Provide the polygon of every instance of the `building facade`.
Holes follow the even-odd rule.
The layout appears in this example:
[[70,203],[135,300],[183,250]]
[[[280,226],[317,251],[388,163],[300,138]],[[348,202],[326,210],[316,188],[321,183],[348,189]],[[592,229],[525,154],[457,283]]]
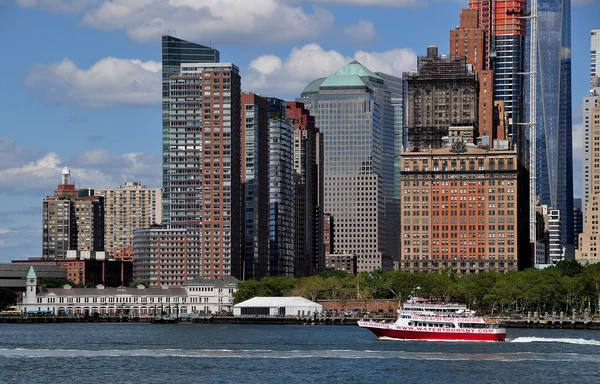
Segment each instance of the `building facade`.
[[95,189],[95,195],[104,197],[104,203],[105,239],[104,250],[112,254],[116,248],[126,248],[132,244],[133,234],[133,230],[140,228],[145,228],[155,224],[160,224],[162,217],[162,198],[160,188],[149,188],[137,182],[126,182],[125,185],[114,189]]
[[[182,63],[218,63],[220,59],[219,51],[213,48],[190,42],[166,34],[162,38],[162,155],[163,206],[162,212],[163,218],[158,221],[166,225],[171,222],[171,205],[180,205],[172,200],[180,200],[186,187],[182,186],[182,181],[175,179],[171,179],[171,175],[176,175],[176,163],[180,163],[182,157],[193,163],[195,158],[192,148],[188,148],[183,157],[176,139],[180,137],[189,141],[195,139],[193,130],[179,133],[172,130],[171,115],[171,109],[181,107],[171,99],[170,77],[180,73]],[[194,108],[194,103],[188,103],[187,106]]]
[[593,143],[595,145],[592,141],[593,135],[592,128],[593,116],[592,112],[596,107],[600,106],[600,77],[595,76],[592,80],[592,86],[588,95],[583,98],[583,114],[584,136],[584,159],[583,170],[584,174],[583,189],[583,205],[584,219],[586,218],[587,206],[593,193],[600,191],[600,184],[595,187],[592,181],[592,172],[596,170],[594,163],[592,160]]
[[565,254],[564,250],[563,241],[562,229],[561,216],[560,211],[555,209],[550,209],[548,213],[549,242],[548,251],[548,262],[554,264],[564,259]]
[[248,93],[241,96],[242,130],[241,144],[242,150],[242,179],[244,191],[245,230],[244,247],[244,279],[259,279],[268,275],[269,271],[269,151],[269,104],[264,98]]
[[517,155],[515,151],[492,151],[457,142],[451,146],[429,151],[403,153],[402,194],[402,258],[399,268],[408,271],[436,271],[448,266],[462,274],[474,273],[485,270],[513,271],[518,268],[517,235]]
[[495,113],[498,113],[494,109],[494,76],[493,71],[489,67],[489,52],[485,49],[486,33],[479,25],[479,9],[462,9],[460,12],[460,25],[455,29],[450,31],[450,56],[457,57],[465,57],[468,64],[472,65],[473,70],[477,73],[479,89],[478,94],[478,126],[480,136],[486,136],[490,138],[491,143],[498,138],[497,129],[497,124],[494,119]]
[[23,313],[40,312],[56,314],[113,314],[122,313],[137,316],[152,316],[162,314],[181,316],[189,314],[194,315],[206,315],[231,313],[233,302],[233,294],[237,289],[238,280],[232,277],[226,277],[215,279],[196,279],[188,281],[180,288],[147,288],[140,284],[137,288],[108,288],[100,284],[95,288],[73,288],[67,285],[62,288],[54,288],[38,291],[35,269],[31,267],[27,277],[27,287],[17,306]]
[[326,255],[326,270],[337,270],[344,271],[351,274],[356,275],[357,273],[357,256],[354,254],[345,254],[331,253]]
[[422,56],[418,58],[416,71],[403,73],[403,79],[405,83],[405,122],[404,126],[408,144],[408,149],[417,151],[432,148],[440,148],[442,144],[442,137],[448,135],[448,129],[452,126],[470,126],[474,128],[474,136],[478,136],[477,122],[478,102],[478,87],[477,74],[467,65],[466,58],[461,56],[455,57],[439,56],[437,47],[430,45],[427,49],[427,56]]
[[538,45],[536,77],[537,98],[536,143],[536,190],[543,204],[547,204],[560,211],[563,241],[569,253],[572,254],[574,234],[573,223],[573,179],[572,134],[571,81],[571,65],[570,0],[538,0]]
[[[587,196],[588,200],[585,211],[584,229],[583,233],[579,235],[579,248],[575,252],[575,257],[581,264],[600,262],[600,158],[600,105],[589,110],[589,132],[589,137],[586,137],[586,142],[590,144],[589,162],[590,174],[590,180],[593,180],[588,189],[590,193]],[[584,115],[588,112],[584,111]]]
[[[325,211],[333,215],[337,252],[357,254],[359,271],[369,271],[377,269],[392,269],[392,255],[399,249],[389,249],[389,241],[393,235],[398,233],[398,222],[385,221],[386,197],[394,198],[394,158],[389,158],[389,151],[383,151],[383,138],[389,143],[395,140],[393,114],[391,108],[391,94],[382,78],[354,60],[330,76],[313,81],[303,91],[300,100],[315,118],[315,122],[324,136],[324,167]],[[384,173],[383,161],[392,168]],[[387,121],[385,116],[392,116]]]
[[98,251],[104,251],[104,199],[98,196],[78,197],[78,193],[70,179],[70,170],[65,168],[62,173],[62,184],[58,185],[53,196],[46,197],[43,202],[42,231],[42,258],[52,260],[60,260],[65,258],[67,250]]
[[[202,277],[203,262],[207,263],[207,269],[211,270],[212,259],[203,258],[202,250],[203,232],[199,229],[174,229],[155,227],[134,230],[133,248],[133,281],[145,281],[152,286],[180,286],[192,278]],[[218,258],[216,263],[218,265]]]
[[600,29],[595,29],[591,31],[590,57],[590,86],[593,86],[592,82],[594,77],[600,77]]
[[285,103],[283,109],[278,115],[272,114],[269,123],[269,276],[282,276],[293,277],[295,273],[296,262],[295,249],[295,186],[296,180],[293,159],[293,146],[294,128],[292,124],[285,116]]
[[287,102],[286,116],[292,123],[294,128],[293,151],[293,161],[296,181],[295,186],[295,266],[295,277],[301,277],[319,274],[325,267],[324,233],[323,228],[324,212],[324,175],[323,162],[324,150],[323,136],[315,125],[314,118],[301,102]]

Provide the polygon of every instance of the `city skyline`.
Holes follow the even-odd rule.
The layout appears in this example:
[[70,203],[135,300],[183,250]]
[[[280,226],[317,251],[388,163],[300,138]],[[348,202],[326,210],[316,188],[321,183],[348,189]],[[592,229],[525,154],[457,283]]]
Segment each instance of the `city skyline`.
[[[10,37],[19,35],[19,39],[7,39],[7,48],[16,53],[3,72],[9,90],[2,93],[3,105],[12,112],[5,122],[7,127],[0,137],[0,260],[41,256],[41,200],[51,193],[62,168],[69,165],[77,188],[115,188],[127,181],[140,181],[151,188],[161,186],[160,123],[160,35],[171,29],[177,30],[175,36],[217,48],[223,57],[239,66],[242,74],[242,89],[294,100],[309,81],[332,73],[355,58],[370,69],[396,75],[415,68],[416,56],[425,55],[424,46],[436,44],[442,53],[448,53],[447,32],[459,23],[459,9],[467,7],[466,2],[437,2],[417,8],[350,6],[358,1],[337,1],[348,6],[327,6],[327,1],[314,1],[319,7],[313,9],[310,2],[264,1],[272,6],[264,14],[288,22],[285,33],[273,34],[268,32],[269,23],[256,27],[248,17],[236,28],[226,16],[221,27],[188,27],[183,19],[163,18],[160,30],[143,23],[158,6],[152,2],[137,20],[134,9],[111,20],[111,4],[91,1],[89,7],[64,14],[61,1],[47,2],[38,10],[34,2],[22,1],[3,3],[0,25]],[[591,29],[598,28],[590,18],[600,10],[600,3],[594,2],[573,8],[573,96],[574,148],[581,148],[581,98],[589,91],[589,41]],[[581,154],[575,150],[575,196],[581,196]],[[233,14],[244,14],[244,7],[237,3],[229,9]],[[43,26],[49,27],[47,39],[38,39]],[[214,11],[220,2],[215,0],[208,8]],[[302,16],[292,23],[292,14]],[[300,68],[295,65],[300,62],[309,63]],[[34,4],[28,8],[18,4]]]

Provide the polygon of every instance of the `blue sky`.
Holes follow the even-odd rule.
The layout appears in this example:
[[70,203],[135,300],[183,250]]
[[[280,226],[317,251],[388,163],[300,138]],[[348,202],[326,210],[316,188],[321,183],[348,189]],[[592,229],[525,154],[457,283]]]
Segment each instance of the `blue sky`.
[[[116,187],[127,181],[140,181],[151,187],[160,187],[160,148],[161,132],[160,97],[160,36],[170,30],[178,37],[219,48],[222,62],[233,62],[241,68],[243,89],[289,99],[295,98],[309,81],[328,74],[355,58],[371,69],[399,75],[415,67],[416,55],[424,55],[426,45],[435,44],[443,54],[448,51],[448,32],[459,23],[459,9],[467,7],[467,0],[87,0],[0,0],[0,32],[2,47],[0,101],[2,116],[0,132],[0,263],[18,258],[39,257],[41,252],[41,202],[58,184],[62,167],[69,166],[78,187]],[[572,29],[575,194],[579,197],[581,188],[581,101],[589,86],[589,31],[600,26],[600,0],[573,0]]]

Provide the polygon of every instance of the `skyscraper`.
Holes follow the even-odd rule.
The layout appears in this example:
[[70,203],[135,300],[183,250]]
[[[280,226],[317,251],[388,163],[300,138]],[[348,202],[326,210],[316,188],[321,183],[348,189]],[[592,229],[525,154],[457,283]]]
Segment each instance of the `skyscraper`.
[[271,112],[269,122],[269,276],[278,276],[295,277],[295,260],[295,185],[296,179],[293,158],[294,126],[286,116],[286,104],[284,100],[273,98],[267,98],[271,105]]
[[325,267],[323,222],[324,218],[323,206],[324,202],[323,177],[323,136],[315,125],[315,119],[301,102],[287,102],[286,116],[294,125],[293,161],[296,181],[295,186],[295,221],[296,225],[295,232],[295,277],[301,277],[319,274]]
[[573,181],[572,136],[571,85],[571,67],[570,0],[538,0],[538,33],[536,83],[537,88],[536,151],[536,186],[537,194],[541,199],[541,204],[547,204],[560,211],[561,238],[568,254],[573,251],[568,247],[573,244]]
[[335,217],[336,251],[341,253],[358,254],[358,271],[368,271],[378,269],[392,269],[392,252],[399,250],[390,250],[387,233],[398,233],[398,222],[385,221],[385,197],[394,198],[394,159],[389,150],[384,150],[384,139],[387,145],[395,143],[393,112],[391,108],[391,94],[383,79],[358,62],[353,61],[330,76],[312,81],[303,91],[300,99],[315,118],[315,123],[324,135],[325,151],[324,167],[325,211]]
[[104,197],[94,196],[78,197],[78,193],[70,177],[70,170],[65,167],[62,173],[62,182],[54,192],[54,196],[48,196],[43,200],[42,233],[42,258],[52,260],[60,260],[65,259],[68,250],[94,251],[104,251]]
[[112,254],[115,248],[119,248],[122,250],[132,245],[133,233],[135,229],[147,227],[160,223],[162,215],[161,198],[161,192],[160,188],[149,188],[137,182],[126,182],[124,186],[118,188],[106,189],[95,189],[95,195],[104,197],[105,241],[104,250]]
[[172,75],[179,74],[181,63],[218,63],[220,59],[219,51],[213,48],[190,42],[165,34],[162,38],[162,162],[163,172],[162,176],[163,186],[163,213],[162,223],[166,225],[171,222],[172,211],[172,205],[178,205],[172,200],[177,200],[181,198],[182,193],[180,182],[176,181],[172,181],[172,175],[176,172],[172,163],[174,147],[171,142],[177,137],[172,135],[170,117],[172,102],[170,95],[170,89],[169,80]]
[[595,193],[592,183],[592,174],[595,169],[592,160],[592,137],[592,112],[596,107],[600,105],[600,77],[595,76],[592,80],[592,85],[589,94],[583,98],[583,114],[584,136],[584,160],[583,169],[584,173],[583,192],[583,204],[584,222],[586,217],[587,207],[593,193]]
[[590,85],[592,85],[592,81],[595,76],[600,76],[600,29],[595,29],[591,31],[590,57]]
[[438,48],[430,45],[427,49],[427,55],[418,57],[416,71],[403,73],[403,80],[405,84],[405,122],[404,127],[408,140],[408,150],[425,150],[430,148],[434,149],[442,147],[442,138],[448,134],[449,126],[470,126],[476,137],[478,136],[477,123],[478,93],[477,75],[466,62],[466,58],[461,56],[446,57],[438,55]]
[[263,98],[251,93],[242,94],[242,136],[241,140],[242,152],[242,179],[244,188],[245,222],[245,253],[244,278],[249,279],[253,278],[257,279],[268,276],[269,256],[269,145],[269,103]]

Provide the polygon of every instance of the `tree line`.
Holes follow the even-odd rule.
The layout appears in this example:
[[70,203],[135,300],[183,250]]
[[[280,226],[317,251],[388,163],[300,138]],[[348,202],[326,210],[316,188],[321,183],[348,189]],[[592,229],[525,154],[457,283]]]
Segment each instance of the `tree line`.
[[317,276],[302,278],[272,277],[241,282],[234,296],[234,302],[238,303],[257,296],[301,296],[312,301],[323,300],[332,300],[343,301],[369,299],[393,299],[404,301],[412,294],[434,300],[466,304],[472,309],[487,314],[503,313],[550,312],[564,312],[570,315],[574,310],[580,313],[586,310],[591,314],[600,312],[600,265],[596,264],[583,266],[575,260],[565,260],[543,270],[533,269],[503,273],[489,271],[466,275],[459,275],[449,268],[429,273],[411,273],[403,271],[384,271],[362,272],[356,276],[340,271],[327,271]]

